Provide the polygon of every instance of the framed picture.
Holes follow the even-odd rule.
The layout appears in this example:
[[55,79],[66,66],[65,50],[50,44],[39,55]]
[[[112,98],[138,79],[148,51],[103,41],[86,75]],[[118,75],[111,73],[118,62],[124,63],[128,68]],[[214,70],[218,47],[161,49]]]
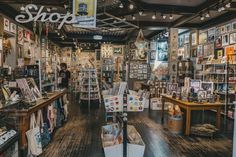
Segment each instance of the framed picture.
[[206,93],[209,94],[213,94],[214,86],[213,87],[213,82],[201,82],[201,90],[208,92]]
[[232,24],[228,24],[224,27],[226,27],[226,31],[227,33],[231,32],[232,28]]
[[215,43],[215,48],[217,49],[222,48],[222,37],[220,36],[216,38]]
[[235,44],[236,42],[236,33],[231,33],[230,36],[230,42],[229,40],[230,44]]
[[4,18],[4,31],[8,31],[9,33],[10,29],[10,21],[8,19]]
[[19,27],[18,28],[18,41],[17,39],[18,43],[18,44],[23,45],[24,41],[24,34],[23,36],[24,32],[23,34],[23,28]]
[[10,23],[10,32],[11,32],[15,34],[16,34],[16,24],[12,23]]
[[212,28],[208,30],[208,42],[213,43],[215,40],[215,28]]
[[197,39],[197,32],[195,32],[191,34],[191,44],[192,46],[196,46],[198,44]]
[[187,32],[184,36],[184,44],[188,44],[189,42],[189,38],[190,34],[188,33]]
[[222,35],[222,46],[226,46],[229,45],[229,34],[226,34]]
[[221,27],[216,27],[215,34],[216,38],[217,37],[221,35]]
[[167,91],[172,93],[173,92],[175,91],[176,93],[178,89],[178,84],[176,83],[168,83],[167,86]]
[[215,54],[214,55],[215,59],[222,59],[224,55],[224,49],[217,49],[216,51],[215,49]]
[[155,61],[156,59],[156,50],[152,50],[151,52],[150,50],[150,61]]
[[232,22],[232,31],[236,31],[236,21],[234,22]]
[[122,55],[123,53],[123,47],[121,46],[114,46],[113,49],[113,54],[116,55]]
[[203,54],[204,52],[204,56],[209,56],[214,54],[214,44],[208,44],[203,46],[203,52],[204,50]]
[[4,50],[3,49],[3,38],[0,37],[0,51]]
[[180,48],[184,46],[184,35],[180,35],[178,38],[178,47]]
[[226,32],[226,25],[224,25],[220,27],[221,29],[221,34],[227,33]]
[[193,48],[192,50],[191,48],[191,57],[197,57],[197,48]]
[[197,57],[203,57],[203,45],[198,45],[197,50]]
[[204,32],[200,32],[199,37],[199,44],[203,44],[207,43],[207,32],[206,31]]
[[234,54],[235,48],[234,44],[233,46],[229,46],[225,47],[225,54],[227,59],[230,63],[234,63],[235,61],[235,55]]
[[156,46],[157,48],[156,44],[158,44],[154,41],[150,42],[150,50],[155,50],[156,52]]
[[191,79],[190,82],[190,87],[194,88],[194,92],[196,93],[200,90],[201,86],[201,80],[195,80]]
[[168,45],[167,41],[162,41],[164,42],[158,42],[157,44],[157,48],[158,58],[157,56],[158,61],[168,61]]

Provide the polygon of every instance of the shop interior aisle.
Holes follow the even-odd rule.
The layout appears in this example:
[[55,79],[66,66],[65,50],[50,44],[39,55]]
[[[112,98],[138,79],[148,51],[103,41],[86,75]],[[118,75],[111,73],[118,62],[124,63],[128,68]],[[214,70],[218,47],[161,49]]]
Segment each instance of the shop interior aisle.
[[[134,125],[142,137],[146,145],[145,153],[144,157],[215,157],[232,157],[232,132],[222,133],[218,135],[215,139],[211,140],[207,138],[191,137],[187,137],[172,134],[161,125],[160,117],[161,113],[158,111],[146,111],[142,113],[135,113],[129,114],[129,124]],[[43,157],[104,157],[100,135],[101,133],[101,126],[105,124],[104,119],[104,113],[103,109],[97,110],[92,110],[90,114],[86,111],[80,109],[79,105],[77,104],[78,100],[71,96],[70,116],[66,124],[55,132],[52,143],[47,147],[44,153],[40,156]],[[213,120],[214,115],[209,112],[205,118],[206,121]],[[227,129],[232,131],[233,121],[228,121]],[[193,121],[201,121],[200,119],[196,119]]]

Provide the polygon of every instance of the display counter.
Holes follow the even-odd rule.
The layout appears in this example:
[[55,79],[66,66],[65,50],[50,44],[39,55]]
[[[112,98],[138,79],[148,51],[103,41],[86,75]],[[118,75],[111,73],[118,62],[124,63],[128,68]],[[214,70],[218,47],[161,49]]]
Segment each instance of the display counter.
[[223,105],[224,104],[220,102],[210,103],[193,102],[189,102],[172,98],[170,95],[167,95],[163,94],[162,97],[162,123],[164,123],[164,110],[165,102],[167,102],[171,103],[175,105],[179,105],[179,107],[184,109],[185,111],[186,109],[186,120],[185,135],[190,135],[191,119],[191,111],[196,110],[216,110],[216,126],[219,130],[220,129],[221,113],[221,108]]
[[65,89],[64,91],[58,91],[53,93],[49,93],[47,99],[43,99],[43,98],[36,101],[33,105],[33,106],[27,109],[23,109],[19,110],[19,109],[10,108],[6,107],[7,108],[0,109],[0,112],[8,115],[12,117],[16,117],[19,119],[19,123],[20,141],[20,146],[21,156],[26,156],[27,152],[27,142],[26,133],[29,129],[30,125],[30,115],[48,106],[54,102],[54,101],[63,97],[66,93]]

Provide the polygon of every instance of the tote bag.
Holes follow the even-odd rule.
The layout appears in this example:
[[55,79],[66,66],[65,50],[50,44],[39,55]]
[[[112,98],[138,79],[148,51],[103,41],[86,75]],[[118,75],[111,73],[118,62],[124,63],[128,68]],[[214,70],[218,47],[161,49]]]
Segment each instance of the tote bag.
[[51,139],[48,126],[47,123],[44,123],[43,118],[42,112],[43,111],[39,110],[37,116],[38,114],[37,121],[38,126],[40,126],[40,133],[42,141],[42,146],[43,148],[47,146],[51,140]]
[[37,126],[34,112],[32,115],[31,113],[30,122],[30,130],[27,131],[26,134],[28,142],[29,154],[35,155],[36,156],[40,156],[38,155],[42,154],[42,145],[41,141],[40,130],[39,126]]

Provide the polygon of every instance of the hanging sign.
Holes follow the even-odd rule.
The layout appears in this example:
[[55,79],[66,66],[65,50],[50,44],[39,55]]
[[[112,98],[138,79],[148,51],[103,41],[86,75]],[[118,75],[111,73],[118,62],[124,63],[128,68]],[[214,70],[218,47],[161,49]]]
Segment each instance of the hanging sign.
[[73,25],[74,27],[91,28],[95,28],[96,26],[96,16],[97,4],[97,0],[73,0],[73,13],[76,17],[76,21]]
[[[43,12],[44,8],[44,6],[41,6],[39,9],[36,5],[32,4],[27,4],[25,8],[25,13],[28,15],[23,14],[17,15],[15,18],[16,21],[20,23],[28,23],[34,21],[48,22],[55,23],[61,23],[58,25],[58,29],[61,29],[64,24],[68,24],[77,23],[77,21],[75,15],[68,13],[64,15],[59,13],[53,12],[55,13]],[[38,11],[36,15],[33,15],[32,11]]]

